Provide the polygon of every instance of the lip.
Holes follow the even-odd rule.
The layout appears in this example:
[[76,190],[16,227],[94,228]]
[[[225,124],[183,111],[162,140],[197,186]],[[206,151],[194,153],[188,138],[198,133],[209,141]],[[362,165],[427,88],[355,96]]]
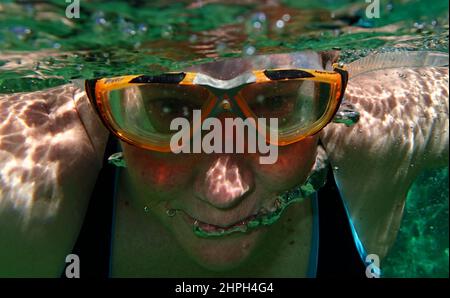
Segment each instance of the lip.
[[254,214],[250,215],[231,224],[225,225],[220,225],[208,223],[201,220],[188,214],[187,212],[179,210],[183,213],[183,218],[188,225],[191,225],[194,229],[198,228],[207,233],[214,234],[225,234],[232,230],[239,229],[239,227],[243,227],[247,225],[250,221],[256,218],[265,211],[261,208],[260,211]]
[[205,222],[194,217],[182,210],[176,210],[182,213],[184,221],[189,225],[193,227],[194,234],[201,238],[222,237],[239,232],[244,233],[254,230],[263,226],[267,226],[272,224],[278,220],[283,210],[289,205],[297,200],[286,201],[284,202],[278,197],[273,202],[270,208],[261,207],[257,213],[250,215],[231,224],[222,226]]

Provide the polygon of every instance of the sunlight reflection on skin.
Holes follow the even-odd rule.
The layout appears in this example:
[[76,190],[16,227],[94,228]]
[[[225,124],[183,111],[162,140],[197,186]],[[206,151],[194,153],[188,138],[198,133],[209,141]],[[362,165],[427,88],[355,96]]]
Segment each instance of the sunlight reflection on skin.
[[235,165],[227,166],[229,161],[229,156],[218,158],[213,166],[207,171],[205,180],[210,194],[209,197],[213,204],[217,206],[222,206],[226,207],[230,205],[249,190],[249,186],[242,178],[239,171],[239,167]]
[[67,170],[74,161],[75,157],[83,154],[83,150],[89,150],[90,144],[83,143],[84,129],[81,125],[73,100],[75,88],[71,85],[66,85],[31,94],[22,93],[0,96],[0,213],[12,208],[21,215],[25,227],[32,218],[45,220],[57,215],[63,196],[62,192],[63,176],[68,175]]

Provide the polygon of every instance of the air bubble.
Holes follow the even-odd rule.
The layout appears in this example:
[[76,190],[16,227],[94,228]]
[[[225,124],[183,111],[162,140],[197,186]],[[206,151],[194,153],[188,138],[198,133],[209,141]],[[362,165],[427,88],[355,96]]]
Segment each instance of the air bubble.
[[182,108],[183,112],[183,116],[187,118],[188,116],[189,118],[190,113],[188,107],[184,106]]
[[423,23],[415,22],[413,26],[417,29],[420,30],[424,28],[425,26],[425,24]]
[[105,18],[101,17],[103,18],[99,18],[95,20],[96,24],[103,25],[105,25],[107,23]]
[[386,10],[389,12],[391,12],[393,8],[393,4],[394,3],[390,2],[386,5]]
[[291,17],[289,14],[285,14],[282,16],[282,20],[285,22],[286,22],[290,21]]
[[138,31],[144,33],[142,32],[147,32],[148,28],[145,24],[139,24],[138,27]]
[[249,22],[250,27],[250,31],[251,30],[259,31],[264,29],[266,20],[266,16],[264,13],[260,12],[252,15]]
[[255,47],[251,46],[246,46],[244,49],[244,53],[247,55],[251,56],[251,55],[255,54],[256,50]]
[[217,52],[222,53],[224,53],[227,49],[228,47],[226,43],[222,42],[218,42],[216,48]]
[[195,43],[198,39],[198,36],[196,34],[192,34],[189,38],[189,42],[191,43]]
[[285,24],[286,23],[282,20],[278,20],[276,23],[276,27],[279,29],[280,29],[284,28]]
[[14,26],[16,27],[12,27],[10,30],[17,38],[21,40],[25,40],[32,32],[31,29],[28,28],[23,26]]
[[176,209],[167,209],[166,212],[167,216],[172,217],[176,215],[177,211]]
[[254,16],[258,21],[262,22],[266,21],[266,17],[265,13],[259,12],[260,13],[256,13]]
[[162,32],[161,33],[162,37],[167,38],[172,36],[173,34],[174,29],[173,28],[171,25],[167,25],[162,28]]

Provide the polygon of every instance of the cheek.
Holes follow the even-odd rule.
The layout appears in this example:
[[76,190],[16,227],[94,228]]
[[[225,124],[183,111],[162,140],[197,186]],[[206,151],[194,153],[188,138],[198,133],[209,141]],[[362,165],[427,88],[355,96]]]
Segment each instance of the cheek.
[[318,140],[318,136],[312,136],[298,142],[285,146],[278,147],[279,151],[277,161],[271,165],[260,164],[256,159],[254,163],[255,173],[258,173],[259,178],[263,181],[267,181],[268,185],[282,185],[280,186],[295,184],[303,182],[307,177],[314,163],[315,159]]
[[188,184],[191,179],[195,161],[193,158],[186,155],[181,156],[170,153],[166,153],[154,152],[140,149],[122,142],[122,146],[127,165],[127,169],[129,173],[138,183],[138,185],[144,185],[149,189],[161,191],[172,191],[178,189],[182,189],[184,185]]
[[[163,153],[143,150],[122,142],[124,154],[128,167],[128,171],[135,181],[140,185],[144,185],[148,191],[169,192],[183,190],[191,185],[196,172],[195,169],[199,167],[199,157],[194,154],[181,154]],[[308,175],[315,159],[318,137],[309,137],[299,142],[278,148],[278,160],[272,165],[260,164],[258,155],[251,155],[253,171],[254,175],[269,186],[278,187],[284,187],[304,181]]]

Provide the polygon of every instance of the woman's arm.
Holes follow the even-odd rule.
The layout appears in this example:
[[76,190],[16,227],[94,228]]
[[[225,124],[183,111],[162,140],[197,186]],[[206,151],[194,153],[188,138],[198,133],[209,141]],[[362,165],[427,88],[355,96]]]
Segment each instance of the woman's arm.
[[408,190],[419,173],[428,168],[448,165],[449,141],[448,68],[440,67],[423,67],[419,68],[398,68],[374,71],[361,75],[350,80],[345,97],[360,113],[360,121],[350,128],[340,124],[331,124],[324,129],[321,137],[334,169],[336,181],[346,202],[357,232],[368,254],[374,253],[384,257],[395,239],[398,231]]
[[70,253],[80,230],[90,195],[102,164],[102,159],[107,137],[107,133],[90,109],[84,92],[70,84],[38,92],[0,95],[0,276],[60,276],[64,267],[66,255]]

